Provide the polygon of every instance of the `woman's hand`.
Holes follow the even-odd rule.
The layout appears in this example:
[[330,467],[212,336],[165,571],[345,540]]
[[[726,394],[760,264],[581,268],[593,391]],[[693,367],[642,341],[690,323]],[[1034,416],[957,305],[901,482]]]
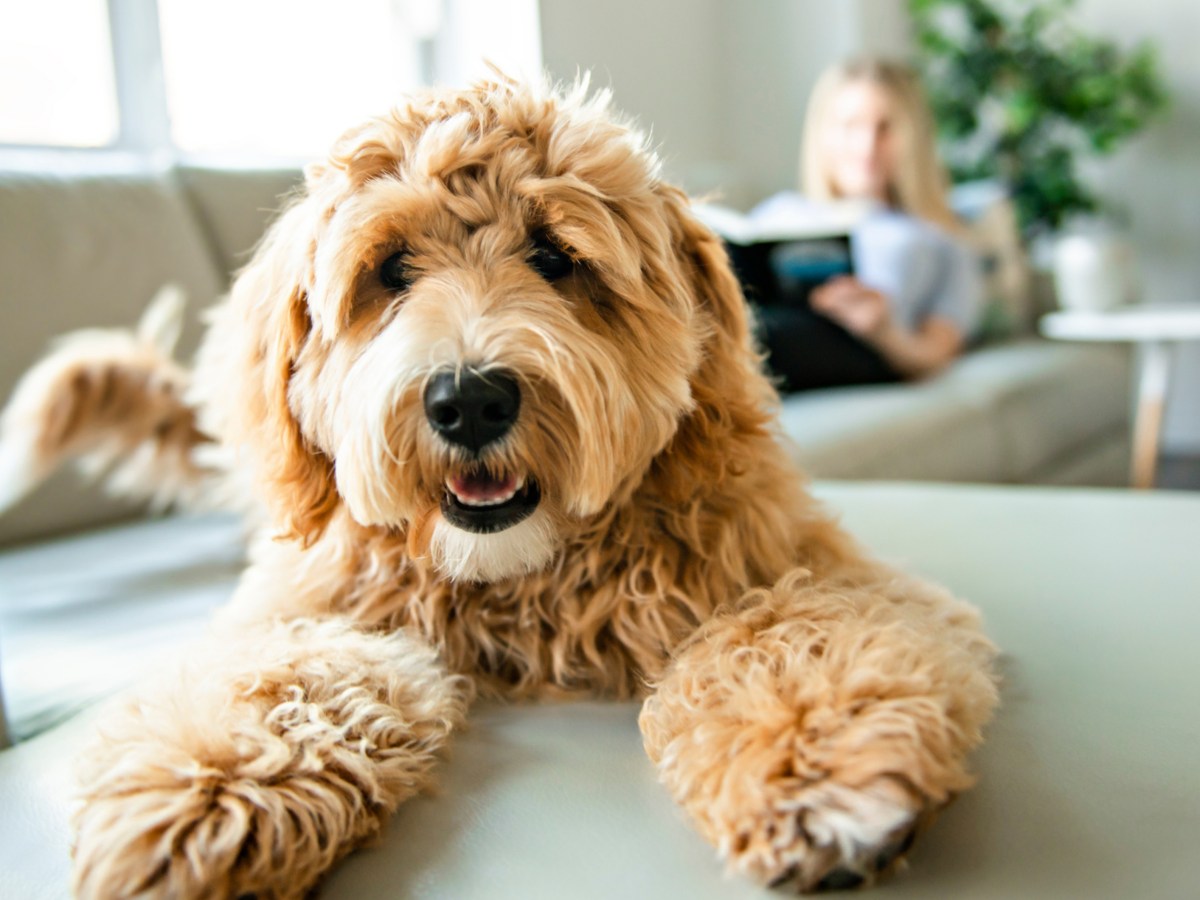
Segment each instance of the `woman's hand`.
[[850,332],[871,343],[890,328],[892,321],[889,299],[882,293],[867,286],[852,276],[841,276],[830,280],[813,290],[810,296],[810,304],[812,309],[834,321]]
[[898,374],[906,378],[924,377],[940,371],[962,352],[965,342],[962,332],[951,320],[935,316],[929,317],[913,332],[893,321],[889,298],[848,275],[829,280],[810,294],[810,304],[813,310],[829,318],[877,350]]

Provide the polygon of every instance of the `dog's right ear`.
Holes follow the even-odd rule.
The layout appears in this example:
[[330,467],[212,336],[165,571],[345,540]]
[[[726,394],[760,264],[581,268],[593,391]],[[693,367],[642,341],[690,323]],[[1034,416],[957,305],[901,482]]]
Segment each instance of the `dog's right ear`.
[[312,194],[293,203],[268,231],[249,264],[236,278],[228,304],[218,310],[208,342],[225,371],[210,371],[231,395],[213,400],[224,409],[223,438],[242,454],[247,454],[277,524],[285,536],[311,543],[322,533],[339,502],[331,460],[307,441],[292,409],[289,394],[293,368],[312,328],[307,299],[321,211]]
[[706,362],[700,377],[709,382],[720,393],[727,393],[731,385],[717,383],[724,381],[752,386],[756,396],[751,402],[758,403],[771,392],[760,379],[762,369],[761,356],[755,345],[750,311],[721,239],[692,213],[690,202],[682,190],[664,185],[659,191],[671,229],[671,238],[698,306],[711,322],[712,332],[705,350]]
[[770,436],[773,410],[779,399],[763,371],[762,360],[753,340],[751,315],[721,239],[693,214],[687,195],[675,187],[663,185],[658,190],[681,278],[689,287],[704,337],[701,362],[689,381],[695,409],[681,421],[669,453],[660,458],[664,474],[659,483],[672,499],[684,503],[699,484],[719,481],[730,475],[742,475],[755,451],[747,450]]

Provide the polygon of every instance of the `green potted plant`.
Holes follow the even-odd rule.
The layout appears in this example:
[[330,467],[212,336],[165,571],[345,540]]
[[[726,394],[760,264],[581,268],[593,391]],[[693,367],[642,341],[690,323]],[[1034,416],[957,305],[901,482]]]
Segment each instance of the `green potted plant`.
[[909,0],[918,46],[918,61],[938,127],[945,158],[955,181],[997,177],[1009,185],[1024,238],[1028,241],[1059,230],[1073,216],[1105,209],[1101,199],[1078,175],[1077,160],[1083,155],[1107,155],[1140,130],[1167,101],[1154,47],[1146,42],[1124,51],[1111,41],[1082,33],[1071,17],[1072,0]]

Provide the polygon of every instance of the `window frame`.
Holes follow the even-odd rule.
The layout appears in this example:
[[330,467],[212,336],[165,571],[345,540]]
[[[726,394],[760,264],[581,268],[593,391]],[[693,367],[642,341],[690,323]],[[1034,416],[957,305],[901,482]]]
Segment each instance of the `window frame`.
[[161,37],[157,0],[107,0],[118,114],[118,135],[116,141],[107,149],[147,152],[175,149],[172,142],[163,66]]

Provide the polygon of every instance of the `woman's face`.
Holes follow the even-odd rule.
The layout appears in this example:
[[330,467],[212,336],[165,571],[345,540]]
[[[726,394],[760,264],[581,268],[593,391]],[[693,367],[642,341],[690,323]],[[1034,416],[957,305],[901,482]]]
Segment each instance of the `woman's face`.
[[833,96],[822,149],[836,195],[855,199],[868,198],[888,203],[890,186],[894,178],[898,153],[893,104],[889,95],[882,87],[865,80],[856,80],[841,86]]

